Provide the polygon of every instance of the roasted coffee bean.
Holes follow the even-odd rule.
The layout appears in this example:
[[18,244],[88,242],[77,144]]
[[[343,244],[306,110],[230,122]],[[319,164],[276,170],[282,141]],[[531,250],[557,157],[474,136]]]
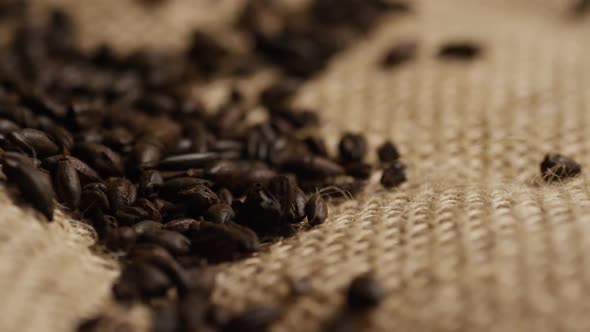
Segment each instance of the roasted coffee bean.
[[480,47],[476,44],[471,42],[466,41],[464,42],[451,42],[446,44],[441,47],[438,53],[438,58],[446,60],[471,60],[481,55],[482,51]]
[[198,223],[200,222],[196,220],[189,218],[182,218],[184,219],[179,219],[171,220],[162,227],[166,230],[178,232],[183,234],[187,232],[193,224]]
[[16,145],[22,144],[22,147],[27,149],[32,148],[35,155],[41,157],[41,158],[56,154],[59,152],[59,148],[48,135],[41,131],[34,129],[29,128],[25,128],[19,132],[13,132],[8,135],[13,141]]
[[311,226],[315,226],[324,223],[327,218],[328,214],[328,208],[326,202],[322,199],[320,195],[316,193],[310,197],[305,206],[305,213],[307,217],[308,222]]
[[122,151],[131,145],[134,141],[134,135],[127,129],[123,127],[116,127],[104,133],[102,143],[110,148],[118,151]]
[[574,177],[580,174],[582,170],[581,165],[572,159],[559,154],[547,154],[542,162],[540,166],[541,172],[544,180],[548,182],[560,181],[564,180],[568,178]]
[[348,133],[343,136],[340,141],[338,146],[340,157],[344,162],[355,162],[362,161],[367,151],[367,143],[365,138],[363,135],[357,134]]
[[81,186],[77,171],[69,160],[65,159],[58,162],[58,164],[55,170],[53,179],[56,196],[58,201],[70,209],[73,210],[77,209],[81,198]]
[[233,194],[228,189],[224,188],[221,188],[217,193],[217,195],[221,203],[224,203],[231,206],[231,205],[233,202]]
[[58,155],[50,157],[44,159],[42,166],[46,169],[53,171],[57,165],[59,161],[66,159],[76,170],[80,179],[81,183],[85,184],[92,183],[100,182],[101,179],[97,172],[84,162],[72,156],[68,155]]
[[214,181],[217,185],[222,186],[227,188],[237,195],[241,194],[252,185],[256,183],[265,183],[275,176],[276,172],[272,170],[265,164],[259,161],[239,160],[221,160],[223,161],[214,162],[205,169],[205,177]]
[[163,146],[158,142],[148,139],[144,139],[137,142],[134,146],[131,152],[131,159],[133,163],[134,167],[142,169],[153,168],[157,166],[161,159],[162,155]]
[[220,331],[227,332],[258,332],[267,331],[271,325],[281,317],[282,313],[282,309],[276,306],[262,305],[256,305],[248,308],[242,312],[229,319],[227,323],[226,322]]
[[315,155],[322,157],[328,157],[328,151],[325,142],[322,138],[318,137],[311,136],[304,138],[304,142],[307,146],[310,152],[314,154]]
[[392,188],[398,186],[403,183],[407,180],[405,170],[405,165],[399,161],[395,161],[384,169],[380,181],[382,185],[386,188]]
[[73,148],[74,144],[74,139],[72,135],[68,130],[63,127],[55,125],[53,125],[43,129],[46,131],[59,147],[61,152],[69,151]]
[[418,47],[418,43],[415,41],[404,41],[395,45],[390,49],[388,50],[386,54],[382,60],[381,64],[383,68],[389,68],[397,66],[412,60],[416,57]]
[[144,209],[136,206],[122,206],[117,210],[113,212],[119,222],[119,224],[127,226],[129,225],[133,225],[141,221],[149,218],[151,216]]
[[358,162],[354,162],[356,163],[351,163],[346,165],[346,173],[351,176],[357,179],[365,180],[369,179],[372,173],[372,169],[373,169],[372,165],[366,163]]
[[179,255],[185,254],[189,252],[191,244],[190,240],[181,234],[177,232],[164,230],[152,230],[144,232],[139,239],[142,242],[153,243],[161,246],[171,252],[172,254]]
[[370,274],[368,273],[355,277],[352,281],[347,291],[347,304],[351,309],[362,310],[373,308],[380,304],[386,295],[385,290],[381,283]]
[[246,199],[242,208],[240,209],[238,221],[242,224],[251,228],[257,232],[264,233],[275,233],[279,231],[283,228],[283,222],[281,222],[282,210],[281,204],[275,196],[266,188],[262,185],[259,184],[252,187],[246,194]]
[[106,192],[108,197],[111,210],[116,211],[122,209],[123,207],[132,205],[135,201],[137,197],[137,190],[133,183],[127,179],[123,178],[118,178],[112,177],[107,179],[105,183],[107,187],[107,191]]
[[294,79],[286,79],[279,82],[266,88],[260,95],[259,100],[261,104],[269,109],[281,109],[288,105],[292,98],[297,92],[302,85],[302,81]]
[[116,176],[124,174],[124,165],[121,156],[109,148],[103,145],[95,143],[82,143],[75,146],[74,153],[82,160],[90,165],[102,174]]
[[10,184],[14,184],[19,190],[21,194],[33,207],[44,215],[49,221],[53,221],[54,207],[53,201],[54,193],[50,178],[48,174],[38,169],[34,166],[17,157],[5,153],[2,160],[3,170]]
[[211,185],[210,181],[202,179],[190,177],[181,177],[165,181],[159,188],[159,195],[165,198],[168,197],[178,197],[178,193],[196,186],[203,186],[207,187]]
[[10,120],[6,119],[0,119],[0,134],[6,135],[7,134],[11,132],[16,132],[21,130],[19,126],[14,122]]
[[131,226],[131,227],[135,232],[136,234],[140,236],[146,233],[154,232],[156,231],[164,228],[164,225],[158,222],[151,220],[144,220]]
[[210,189],[206,186],[202,184],[197,184],[181,191],[178,194],[179,199],[186,202],[190,204],[189,206],[189,210],[199,213],[206,211],[209,207],[218,202],[218,198],[216,194]]
[[379,159],[382,163],[388,163],[393,162],[399,159],[400,155],[396,147],[389,141],[385,141],[382,145],[378,147],[377,151]]
[[135,243],[137,239],[137,234],[133,228],[127,227],[120,227],[113,229],[108,233],[105,241],[105,245],[112,250],[129,250]]
[[84,187],[81,193],[81,197],[79,206],[81,211],[83,212],[92,208],[97,208],[103,211],[110,210],[110,204],[107,195],[104,191],[97,189],[87,189]]
[[205,214],[206,219],[213,222],[218,223],[224,223],[228,222],[234,218],[235,214],[231,205],[224,203],[217,203],[210,206],[207,210]]
[[190,226],[189,235],[192,245],[192,251],[196,254],[206,258],[212,263],[227,261],[249,254],[258,250],[259,244],[258,236],[250,229],[231,222],[224,224],[219,224],[208,222],[199,222]]
[[146,212],[146,217],[151,220],[158,222],[162,222],[162,216],[159,210],[150,200],[143,198],[138,198],[134,204],[134,207],[137,207],[141,209]]
[[198,168],[206,166],[210,162],[218,160],[221,158],[221,154],[216,152],[206,152],[202,153],[194,153],[169,157],[162,160],[159,164],[160,167],[167,169],[179,169],[194,168]]
[[286,222],[291,223],[297,223],[301,221],[305,218],[305,210],[306,199],[303,192],[291,178],[284,176],[277,176],[268,183],[268,189],[277,199],[281,207],[281,219]]
[[139,181],[139,191],[142,195],[147,197],[151,197],[155,195],[158,189],[158,187],[162,185],[164,181],[159,171],[153,170],[146,170],[141,173]]
[[42,113],[52,117],[59,118],[64,118],[67,113],[67,107],[56,100],[47,95],[35,94],[25,94],[21,96],[21,102],[22,104],[36,113]]
[[341,175],[345,173],[344,167],[326,158],[318,156],[304,156],[304,157],[287,161],[284,166],[285,168],[294,172],[301,177],[318,178],[322,178]]

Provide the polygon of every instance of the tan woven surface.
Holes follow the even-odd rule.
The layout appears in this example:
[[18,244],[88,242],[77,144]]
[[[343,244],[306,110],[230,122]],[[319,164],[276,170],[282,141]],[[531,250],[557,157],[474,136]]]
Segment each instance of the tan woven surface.
[[[358,273],[372,269],[383,280],[391,295],[372,316],[366,331],[590,331],[590,257],[590,192],[586,175],[563,185],[541,186],[538,182],[538,164],[546,152],[558,151],[576,158],[587,170],[590,166],[590,76],[590,46],[587,42],[590,21],[570,21],[565,13],[566,1],[512,0],[481,1],[467,0],[425,0],[418,3],[418,16],[388,20],[369,38],[335,59],[326,73],[309,84],[298,98],[300,104],[320,110],[326,124],[323,130],[334,146],[343,129],[367,132],[373,145],[391,137],[399,146],[408,165],[410,181],[398,190],[387,192],[374,183],[362,197],[333,208],[327,224],[277,244],[253,258],[223,268],[214,297],[216,302],[237,311],[249,303],[281,301],[286,291],[285,277],[311,276],[316,291],[294,304],[274,331],[315,331],[339,308],[343,287]],[[62,218],[50,226],[35,222],[31,211],[22,212],[4,200],[0,214],[0,293],[2,298],[0,331],[64,331],[74,326],[78,319],[109,306],[109,283],[117,274],[112,262],[91,255],[89,232]],[[66,5],[80,21],[87,45],[108,39],[124,50],[144,44],[180,47],[184,37],[195,25],[214,30],[231,16],[238,1],[172,0],[158,13],[135,7],[129,0],[52,1]],[[433,56],[441,42],[457,38],[481,41],[485,46],[485,57],[470,64],[440,63]],[[420,38],[420,59],[402,68],[384,72],[374,65],[393,42],[410,37]],[[38,10],[50,1],[40,1]],[[145,324],[145,319],[137,318],[136,323]]]

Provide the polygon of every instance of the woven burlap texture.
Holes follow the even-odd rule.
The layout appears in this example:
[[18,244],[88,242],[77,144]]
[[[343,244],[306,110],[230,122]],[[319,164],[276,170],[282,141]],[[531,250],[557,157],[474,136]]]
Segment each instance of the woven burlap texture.
[[[370,317],[365,331],[590,331],[590,258],[585,257],[590,250],[590,193],[586,175],[564,184],[540,185],[538,179],[538,165],[546,152],[557,151],[579,160],[585,168],[590,167],[590,91],[590,45],[586,42],[590,21],[572,19],[567,15],[567,1],[511,0],[482,1],[466,0],[426,0],[416,3],[416,14],[407,17],[391,16],[368,38],[336,58],[325,73],[305,86],[297,101],[300,105],[318,110],[326,123],[322,129],[333,147],[344,130],[366,132],[373,147],[389,137],[398,145],[408,166],[409,182],[390,192],[379,187],[377,176],[364,195],[333,207],[326,224],[275,244],[250,259],[221,267],[214,302],[236,311],[251,303],[282,302],[287,291],[286,278],[311,277],[315,291],[288,307],[287,313],[272,331],[316,331],[340,309],[343,290],[353,276],[372,269],[384,283],[390,295]],[[113,260],[91,253],[91,231],[60,214],[52,225],[40,222],[32,210],[17,208],[2,194],[0,217],[0,331],[69,331],[82,318],[114,307],[109,300],[109,287],[118,272]],[[76,18],[82,29],[83,43],[88,46],[107,41],[124,51],[144,44],[180,48],[195,25],[214,31],[230,19],[242,1],[171,0],[158,10],[145,9],[128,0],[80,0],[38,1],[33,8],[40,14],[50,5],[64,5]],[[447,40],[472,39],[484,45],[484,57],[471,63],[443,63],[435,58],[436,48]],[[414,37],[420,41],[419,59],[402,67],[385,72],[376,65],[385,50],[395,42]],[[142,331],[148,323],[144,311],[129,319]]]

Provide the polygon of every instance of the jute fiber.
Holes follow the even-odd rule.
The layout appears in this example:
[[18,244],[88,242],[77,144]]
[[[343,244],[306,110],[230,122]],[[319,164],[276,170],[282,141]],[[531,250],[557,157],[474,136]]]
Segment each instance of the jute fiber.
[[[590,20],[571,20],[567,14],[567,1],[511,0],[425,0],[416,3],[416,15],[389,18],[365,40],[334,59],[327,71],[307,85],[298,97],[299,105],[319,110],[326,125],[321,129],[333,147],[344,130],[366,132],[373,147],[389,137],[399,146],[409,169],[409,182],[390,192],[378,186],[378,173],[364,195],[331,207],[330,219],[321,226],[274,244],[248,260],[220,267],[214,302],[237,311],[250,303],[282,302],[287,290],[286,278],[311,277],[315,291],[291,305],[273,331],[316,331],[340,309],[343,289],[355,275],[372,269],[384,283],[390,296],[368,319],[366,331],[590,331],[590,230],[590,193],[587,174],[563,184],[544,185],[539,182],[539,164],[546,152],[559,152],[577,159],[587,171],[590,167],[590,45],[587,41]],[[0,198],[0,331],[69,331],[82,318],[114,307],[109,297],[110,284],[119,271],[114,260],[91,251],[92,232],[60,214],[53,224],[40,223],[31,209],[14,207],[3,194]],[[37,1],[33,9],[42,14],[48,5],[63,4],[78,20],[86,46],[108,41],[123,51],[147,44],[182,48],[186,35],[196,26],[215,31],[232,17],[242,1],[171,0],[159,11],[144,9],[127,0]],[[435,59],[436,48],[446,41],[460,39],[475,40],[484,46],[484,57],[469,63],[447,63]],[[385,72],[376,65],[389,46],[408,37],[420,40],[420,58],[402,67]],[[132,316],[119,308],[138,331],[144,330],[149,320],[139,307]],[[214,88],[224,88],[225,82],[216,82]],[[208,100],[219,94],[211,92]]]

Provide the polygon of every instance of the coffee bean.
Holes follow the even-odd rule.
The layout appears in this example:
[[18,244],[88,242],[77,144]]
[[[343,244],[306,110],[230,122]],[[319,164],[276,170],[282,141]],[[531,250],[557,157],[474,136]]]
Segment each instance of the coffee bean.
[[231,206],[225,203],[215,203],[208,208],[205,214],[207,220],[217,223],[224,223],[228,222],[234,218],[235,214]]
[[107,179],[105,183],[107,187],[106,195],[108,196],[110,208],[115,211],[122,209],[123,207],[132,205],[135,201],[137,197],[137,189],[129,179],[112,177]]
[[242,312],[230,318],[226,324],[220,329],[224,332],[256,332],[267,331],[273,323],[281,317],[282,313],[282,309],[276,306],[260,305],[256,305],[248,308]]
[[158,222],[151,220],[144,220],[131,226],[131,227],[135,232],[136,234],[140,236],[146,233],[154,232],[161,229],[165,228],[166,227],[162,224]]
[[459,41],[457,42],[450,42],[444,45],[439,49],[438,56],[440,59],[447,60],[471,60],[481,55],[482,51],[479,45],[467,41],[463,42]]
[[77,209],[81,198],[81,186],[77,171],[69,160],[65,159],[59,161],[54,174],[54,185],[56,196],[58,201],[70,209],[73,210]]
[[277,199],[281,207],[281,219],[288,223],[297,223],[301,221],[305,218],[305,210],[306,199],[303,192],[291,178],[284,176],[277,176],[268,182],[268,189]]
[[144,139],[137,142],[134,146],[131,152],[131,159],[134,166],[142,169],[153,168],[157,166],[161,159],[162,155],[163,146],[158,142],[152,140]]
[[8,135],[13,141],[17,145],[27,150],[32,149],[34,155],[38,156],[43,158],[48,156],[57,154],[59,152],[59,148],[48,135],[41,131],[34,129],[29,128],[25,128],[19,132],[13,132]]
[[233,194],[226,188],[222,188],[217,192],[217,196],[218,196],[221,203],[224,203],[231,206],[231,205],[233,201]]
[[399,159],[400,155],[396,147],[390,141],[386,141],[380,146],[379,146],[377,151],[379,159],[382,163],[388,163],[393,162]]
[[383,68],[389,68],[397,66],[412,60],[416,57],[418,47],[418,43],[415,41],[403,41],[393,46],[393,47],[388,50],[386,54],[383,58],[381,64]]
[[351,309],[358,310],[362,310],[374,308],[381,303],[385,296],[385,290],[379,281],[370,274],[363,274],[354,278],[347,291],[347,304]]
[[305,206],[305,213],[307,217],[308,222],[311,226],[315,226],[324,223],[327,218],[328,214],[328,208],[326,203],[319,194],[313,194],[308,200]]
[[326,158],[318,156],[304,156],[304,157],[287,161],[284,165],[285,168],[294,172],[298,175],[303,177],[322,178],[341,175],[345,173],[344,167]]
[[112,250],[127,250],[131,248],[135,243],[137,239],[137,234],[133,228],[127,227],[119,227],[112,230],[108,233],[105,241],[105,245]]
[[109,148],[101,144],[93,143],[83,143],[75,145],[74,153],[82,160],[102,174],[116,176],[124,174],[124,165],[121,156]]
[[582,170],[581,165],[572,159],[559,154],[547,154],[542,162],[540,166],[542,175],[544,180],[548,182],[560,181],[564,180],[568,178],[574,177],[580,174]]
[[53,200],[54,194],[53,188],[48,174],[38,169],[34,166],[17,157],[4,153],[2,162],[3,171],[10,183],[15,185],[19,190],[21,194],[27,201],[31,203],[33,207],[44,215],[49,221],[53,221],[54,208],[54,204]]
[[590,10],[590,1],[588,0],[575,0],[573,1],[572,10],[570,11],[576,15],[580,15],[588,13]]
[[357,179],[365,180],[369,179],[372,173],[373,168],[372,165],[366,163],[358,162],[354,162],[356,163],[351,163],[346,165],[346,170],[347,174]]
[[0,134],[1,134],[5,135],[10,133],[11,132],[16,132],[21,130],[19,126],[14,122],[10,120],[6,119],[0,119]]
[[319,137],[308,136],[303,140],[312,154],[322,157],[328,157],[328,151],[325,143],[323,139]]
[[203,167],[209,163],[220,159],[221,155],[216,152],[206,152],[202,153],[194,153],[174,156],[163,159],[160,163],[159,166],[166,169],[175,169],[196,168]]
[[162,185],[164,181],[162,177],[161,173],[155,170],[146,170],[141,173],[139,181],[139,191],[142,195],[147,197],[151,197],[155,195],[158,189],[158,187]]
[[344,162],[353,162],[362,161],[367,151],[367,144],[366,140],[363,135],[348,133],[343,136],[340,141],[338,146],[340,157]]
[[164,230],[147,230],[139,237],[141,242],[153,243],[161,246],[171,252],[172,254],[179,255],[185,254],[189,252],[191,243],[189,239],[177,232]]
[[179,199],[188,203],[190,203],[189,209],[195,213],[199,214],[207,210],[209,207],[218,202],[218,198],[216,194],[210,189],[206,186],[202,184],[197,184],[181,191],[178,194]]
[[407,180],[405,172],[405,165],[399,161],[395,161],[384,169],[380,182],[386,188],[392,188],[398,186],[403,183]]
[[182,218],[184,219],[179,219],[171,220],[162,227],[166,230],[173,231],[181,233],[187,233],[191,226],[192,225],[196,223],[200,223],[197,220],[189,218]]
[[60,151],[64,152],[69,151],[73,148],[74,144],[74,138],[68,130],[63,127],[57,125],[53,125],[43,129],[55,142],[59,147]]
[[259,246],[259,240],[256,234],[251,230],[231,222],[224,224],[219,224],[208,222],[199,222],[190,226],[189,234],[192,245],[192,249],[194,253],[208,259],[210,263],[229,261],[251,253],[257,251]]

